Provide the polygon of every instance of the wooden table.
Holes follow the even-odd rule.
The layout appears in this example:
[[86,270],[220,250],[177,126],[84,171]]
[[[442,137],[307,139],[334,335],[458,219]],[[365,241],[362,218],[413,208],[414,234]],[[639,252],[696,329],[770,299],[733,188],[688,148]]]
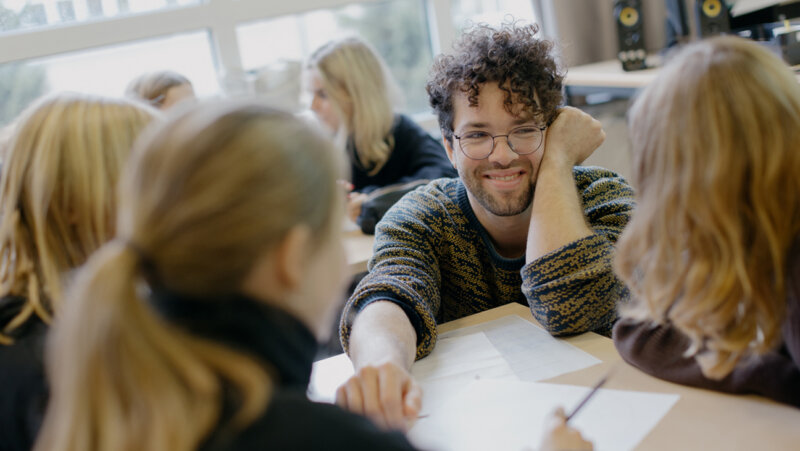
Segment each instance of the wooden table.
[[[589,333],[567,339],[571,344],[595,356],[604,363],[563,375],[542,382],[590,386],[606,374],[612,365],[616,366],[614,375],[603,388],[674,394],[680,395],[680,399],[668,413],[639,445],[638,450],[800,450],[800,409],[783,405],[755,396],[736,396],[681,386],[660,380],[647,375],[622,361],[610,339],[593,333]],[[440,325],[438,330],[442,332],[469,326],[515,314],[536,324],[527,307],[517,304],[511,304]]]
[[352,275],[367,271],[367,264],[373,253],[374,236],[365,234],[359,230],[349,230],[344,233],[344,244],[349,270],[349,274]]
[[647,85],[654,80],[658,73],[658,68],[627,72],[622,69],[621,64],[617,59],[568,68],[568,70],[564,84],[568,96],[591,94],[595,92],[608,92],[615,95],[630,96],[638,89]]
[[[609,60],[601,62],[572,67],[568,69],[564,84],[567,96],[584,95],[600,92],[605,92],[615,96],[630,97],[639,89],[651,83],[656,77],[659,71],[657,67],[643,70],[626,72],[622,68],[621,63],[617,60]],[[798,79],[800,82],[800,74],[797,74]]]

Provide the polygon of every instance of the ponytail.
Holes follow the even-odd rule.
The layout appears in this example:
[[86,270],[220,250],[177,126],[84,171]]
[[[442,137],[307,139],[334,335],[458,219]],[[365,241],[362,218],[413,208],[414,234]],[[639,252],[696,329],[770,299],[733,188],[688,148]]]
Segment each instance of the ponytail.
[[48,343],[47,356],[48,371],[58,376],[50,378],[53,394],[35,450],[104,450],[195,450],[220,422],[223,381],[235,388],[241,403],[229,426],[242,427],[252,422],[265,408],[270,392],[271,383],[265,368],[251,359],[219,344],[193,336],[168,324],[159,317],[142,294],[145,290],[139,274],[143,256],[134,247],[119,239],[106,244],[89,261],[68,296],[67,306],[54,326]]

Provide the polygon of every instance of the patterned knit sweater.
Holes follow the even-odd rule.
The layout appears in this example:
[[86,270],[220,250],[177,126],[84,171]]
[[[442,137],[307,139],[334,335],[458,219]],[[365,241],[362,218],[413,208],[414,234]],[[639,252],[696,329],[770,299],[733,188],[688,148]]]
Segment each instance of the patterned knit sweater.
[[488,234],[478,220],[469,203],[465,187],[459,179],[439,179],[408,194],[389,210],[377,227],[374,254],[368,265],[369,273],[360,283],[346,305],[341,324],[341,340],[346,351],[353,319],[356,313],[372,302],[387,299],[402,307],[417,332],[417,359],[424,357],[433,349],[436,339],[436,325],[513,302],[529,305],[536,320],[554,335],[574,334],[592,331],[608,335],[617,317],[616,303],[629,295],[627,290],[612,271],[613,245],[627,223],[634,205],[632,188],[616,173],[597,167],[575,167],[573,172],[588,222],[594,234],[566,245],[526,265],[524,256],[508,260],[497,253]]

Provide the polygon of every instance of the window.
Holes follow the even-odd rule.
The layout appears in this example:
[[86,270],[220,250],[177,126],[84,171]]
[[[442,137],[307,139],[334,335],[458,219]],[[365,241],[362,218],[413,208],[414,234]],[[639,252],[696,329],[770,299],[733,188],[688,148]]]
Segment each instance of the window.
[[427,99],[424,87],[432,59],[431,41],[425,11],[425,2],[420,0],[396,0],[387,2],[353,4],[339,8],[282,17],[236,27],[243,69],[254,70],[284,59],[302,60],[306,58],[317,48],[332,39],[355,34],[370,42],[384,59],[405,97],[405,110],[411,112],[427,111]]
[[42,27],[116,17],[124,15],[165,9],[200,3],[203,0],[0,0],[0,32]]
[[[386,61],[405,97],[405,113],[416,113],[429,111],[424,87],[434,48],[447,50],[465,21],[499,23],[508,13],[518,19],[533,21],[532,1],[528,0],[303,0],[289,1],[267,0],[0,0],[0,126],[8,122],[33,99],[48,91],[66,89],[118,96],[132,77],[146,70],[173,69],[191,78],[199,96],[216,95],[223,88],[227,95],[246,94],[272,89],[272,81],[281,77],[254,78],[251,73],[279,62],[292,70],[275,70],[289,80],[299,69],[299,62],[328,40],[348,34],[358,34],[373,45]],[[283,98],[297,98],[296,92],[283,88]]]
[[7,95],[8,102],[0,112],[0,126],[10,121],[34,99],[47,92],[64,91],[84,92],[109,96],[121,96],[130,80],[144,72],[156,70],[174,70],[188,77],[193,84],[198,96],[209,96],[220,92],[207,31],[202,31],[73,53],[0,66],[0,99],[4,98],[3,91],[9,83]]

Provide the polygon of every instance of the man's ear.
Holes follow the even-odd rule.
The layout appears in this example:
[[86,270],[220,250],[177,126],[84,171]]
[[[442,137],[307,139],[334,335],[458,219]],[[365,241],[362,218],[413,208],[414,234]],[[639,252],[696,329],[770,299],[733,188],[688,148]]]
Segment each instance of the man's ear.
[[442,131],[442,142],[444,146],[449,160],[454,168],[458,169],[457,166],[454,151],[451,144],[452,137],[450,141],[445,137],[445,133]]
[[276,250],[276,275],[279,283],[288,290],[294,290],[302,284],[305,274],[305,269],[307,266],[307,260],[310,254],[312,241],[311,231],[309,227],[305,225],[297,225],[292,227],[278,246]]

